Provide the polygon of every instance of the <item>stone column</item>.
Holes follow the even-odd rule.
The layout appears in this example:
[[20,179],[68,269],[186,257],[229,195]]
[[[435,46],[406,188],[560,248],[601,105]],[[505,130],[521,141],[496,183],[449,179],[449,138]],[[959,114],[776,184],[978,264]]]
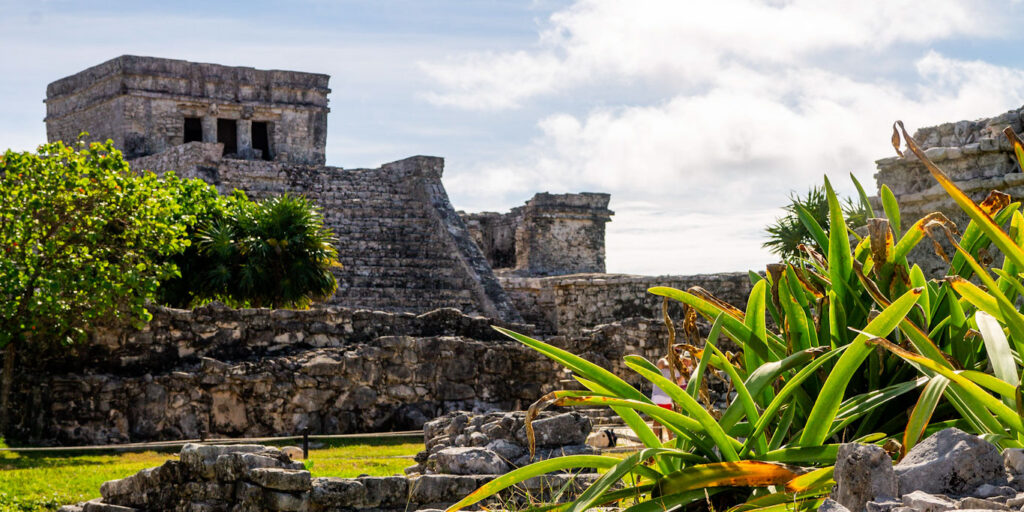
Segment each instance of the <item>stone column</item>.
[[254,153],[252,147],[252,123],[251,119],[239,119],[236,124],[237,128],[237,154],[246,159],[254,159]]
[[214,116],[204,116],[201,118],[202,134],[202,141],[216,143],[217,141],[217,118]]

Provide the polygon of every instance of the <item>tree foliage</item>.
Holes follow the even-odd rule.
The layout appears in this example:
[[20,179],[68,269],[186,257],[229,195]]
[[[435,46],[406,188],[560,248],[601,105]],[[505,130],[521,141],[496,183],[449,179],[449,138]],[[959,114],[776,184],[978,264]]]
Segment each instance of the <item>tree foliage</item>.
[[133,172],[119,151],[109,142],[68,146],[60,142],[40,146],[36,153],[7,151],[0,159],[0,349],[4,350],[3,380],[0,384],[0,433],[7,426],[7,406],[18,348],[46,349],[85,340],[89,328],[99,325],[144,324],[152,317],[145,305],[153,299],[178,307],[218,299],[232,304],[277,307],[306,307],[314,300],[331,295],[337,285],[330,268],[336,264],[335,238],[314,206],[306,198],[285,196],[253,203],[241,191],[225,197],[202,180]]
[[176,267],[167,257],[184,249],[186,242],[177,190],[182,181],[172,176],[165,180],[151,173],[134,174],[119,152],[109,143],[69,146],[59,142],[41,146],[37,153],[7,151],[0,162],[0,245],[4,254],[0,261],[0,347],[13,341],[31,339],[33,343],[69,343],[85,337],[84,327],[102,322],[124,320],[143,323],[151,317],[143,305],[154,294],[161,279],[172,277]]
[[161,299],[172,305],[185,306],[212,299],[219,299],[233,305],[249,305],[261,307],[306,307],[314,301],[332,295],[338,286],[330,268],[337,265],[336,237],[324,226],[322,217],[314,206],[305,197],[284,195],[257,202],[249,201],[243,193],[237,193],[214,204],[205,204],[206,220],[197,224],[190,234],[193,243],[185,253],[175,259],[182,270],[180,278],[166,282]]
[[[814,237],[800,217],[799,210],[803,208],[818,225],[828,226],[829,206],[824,188],[820,186],[812,186],[804,197],[791,193],[789,199],[791,203],[783,208],[785,214],[765,228],[769,238],[762,246],[786,261],[794,261],[805,255],[798,247],[802,244],[821,253],[826,252],[825,248],[819,247]],[[852,230],[865,225],[871,208],[863,201],[856,203],[847,197],[843,203],[843,209],[847,227]]]
[[37,153],[7,151],[0,160],[0,343],[4,351],[3,381],[0,390],[0,430],[7,425],[7,407],[18,348],[28,346],[38,349],[83,340],[90,325],[126,322],[141,324],[152,318],[144,303],[154,295],[161,280],[172,276],[176,266],[166,258],[186,247],[185,226],[175,219],[181,214],[176,188],[181,182],[171,175],[166,181],[151,173],[138,174],[131,172],[121,153],[109,142],[69,147],[60,142],[40,146]]

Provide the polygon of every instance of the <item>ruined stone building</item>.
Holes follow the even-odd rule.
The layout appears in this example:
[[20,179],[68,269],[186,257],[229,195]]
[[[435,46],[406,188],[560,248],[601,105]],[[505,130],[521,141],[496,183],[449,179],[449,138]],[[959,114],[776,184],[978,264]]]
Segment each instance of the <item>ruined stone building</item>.
[[687,276],[638,276],[605,274],[605,224],[612,218],[608,194],[538,194],[510,212],[461,214],[452,208],[442,182],[443,159],[419,155],[370,169],[347,169],[325,165],[328,75],[264,70],[124,55],[52,83],[46,93],[48,139],[72,141],[85,131],[89,140],[113,140],[135,168],[204,179],[226,194],[237,188],[256,199],[284,193],[303,194],[316,203],[339,240],[338,292],[327,303],[309,311],[231,309],[215,304],[188,311],[153,306],[154,319],[144,329],[98,330],[75,351],[37,357],[21,371],[11,398],[14,420],[6,436],[39,443],[98,444],[160,439],[293,434],[308,426],[315,434],[415,428],[448,410],[521,409],[560,385],[566,376],[558,365],[490,328],[497,323],[531,335],[600,363],[639,387],[647,384],[621,362],[627,352],[657,358],[666,334],[660,319],[661,300],[645,292],[650,286],[703,286],[736,305],[745,303],[750,286],[746,273]]
[[122,56],[49,84],[46,99],[48,140],[74,141],[84,131],[90,140],[113,140],[134,168],[202,178],[226,194],[237,188],[256,199],[283,193],[304,194],[321,207],[327,224],[339,238],[338,292],[328,303],[349,308],[421,313],[445,306],[508,321],[520,321],[522,316],[491,268],[506,269],[515,277],[605,272],[605,224],[611,217],[608,194],[540,194],[507,214],[458,214],[452,208],[441,181],[444,161],[437,157],[415,156],[373,169],[347,169],[325,166],[329,75],[225,66],[149,57]]

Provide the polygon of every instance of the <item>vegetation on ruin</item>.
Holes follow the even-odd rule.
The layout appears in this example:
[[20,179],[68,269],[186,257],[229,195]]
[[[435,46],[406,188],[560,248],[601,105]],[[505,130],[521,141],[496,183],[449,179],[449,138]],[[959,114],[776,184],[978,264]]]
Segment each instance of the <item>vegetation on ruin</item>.
[[218,299],[235,306],[302,307],[332,294],[338,286],[331,270],[336,264],[335,240],[315,206],[303,197],[286,195],[253,202],[240,192],[224,197],[203,180],[133,171],[111,142],[86,144],[81,141],[70,147],[59,142],[40,146],[36,153],[7,151],[0,159],[0,314],[0,349],[4,350],[4,366],[0,388],[0,432],[6,432],[8,402],[19,352],[63,347],[86,339],[88,327],[131,323],[140,326],[152,318],[145,305],[152,300],[183,307]]
[[37,153],[7,151],[0,160],[0,249],[4,254],[0,261],[0,347],[4,348],[3,386],[0,390],[0,433],[7,424],[7,408],[17,352],[49,345],[66,345],[85,338],[85,327],[114,322],[143,323],[150,318],[144,302],[153,297],[160,281],[173,275],[175,267],[166,257],[184,249],[184,226],[171,220],[181,209],[173,189],[152,173],[134,174],[120,153],[108,142],[67,146],[59,142],[40,146]]
[[[824,227],[829,226],[829,202],[825,188],[821,186],[812,186],[804,197],[791,192],[789,204],[783,207],[784,215],[776,219],[775,222],[765,228],[769,239],[762,245],[784,261],[795,261],[806,255],[801,246],[810,247],[822,254],[827,250],[818,245],[818,240],[812,232],[813,226]],[[852,231],[865,225],[868,218],[875,216],[863,188],[851,173],[851,178],[859,193],[857,203],[848,197],[841,201],[847,228]]]
[[331,269],[338,265],[335,236],[324,225],[322,216],[314,205],[304,197],[284,195],[257,202],[250,201],[240,190],[229,196],[220,196],[212,186],[197,180],[195,187],[187,190],[186,204],[193,204],[198,221],[189,229],[190,244],[186,250],[172,259],[180,270],[180,276],[162,283],[159,300],[172,306],[189,307],[213,300],[219,300],[233,306],[247,306],[281,308],[304,308],[335,293],[337,283]]
[[[0,481],[0,512],[27,512],[55,510],[63,505],[98,498],[100,485],[106,481],[127,477],[143,469],[158,466],[166,461],[177,459],[177,451],[154,452],[148,451],[139,453],[56,452],[43,455],[0,452],[0,472],[4,473]],[[404,467],[410,465],[413,455],[424,448],[421,440],[391,438],[326,441],[323,447],[310,450],[309,469],[313,476],[353,477],[365,474],[372,476],[389,476],[402,473]]]
[[[700,289],[651,288],[650,293],[684,303],[684,329],[697,367],[684,390],[664,377],[654,364],[639,356],[626,356],[626,365],[670,394],[675,410],[665,410],[609,371],[553,346],[507,330],[501,331],[571,370],[583,389],[553,392],[530,407],[533,412],[547,406],[611,406],[644,444],[643,450],[622,460],[601,456],[571,456],[543,461],[514,471],[487,484],[448,509],[456,511],[526,479],[553,470],[602,467],[608,471],[565,510],[575,511],[611,503],[634,511],[661,510],[706,500],[714,510],[729,506],[731,511],[816,509],[832,489],[832,469],[840,443],[853,440],[878,444],[898,458],[931,432],[953,426],[982,435],[1004,448],[1024,446],[1019,354],[1024,352],[1024,317],[1015,306],[1024,295],[1024,218],[1006,194],[995,192],[976,205],[931,161],[897,122],[892,140],[898,152],[901,139],[971,220],[959,237],[950,220],[934,212],[903,229],[893,194],[882,188],[883,217],[868,220],[868,235],[851,244],[841,203],[826,178],[825,193],[831,232],[805,214],[799,217],[823,252],[805,246],[794,261],[769,266],[766,276],[751,273],[753,288],[743,312]],[[948,240],[955,247],[945,279],[928,281],[919,267],[907,261],[908,252],[925,238]],[[726,375],[736,394],[724,411],[717,410],[701,395],[703,381],[711,371]],[[641,413],[666,426],[676,437],[663,443],[640,417]],[[713,324],[702,348],[695,346],[697,313]],[[721,335],[742,349],[738,355],[717,348]],[[666,350],[670,359],[676,359],[672,321],[665,315],[670,334]],[[1019,160],[1024,163],[1024,148],[1012,133],[1008,133]],[[1000,267],[993,266],[992,246],[1005,256]]]

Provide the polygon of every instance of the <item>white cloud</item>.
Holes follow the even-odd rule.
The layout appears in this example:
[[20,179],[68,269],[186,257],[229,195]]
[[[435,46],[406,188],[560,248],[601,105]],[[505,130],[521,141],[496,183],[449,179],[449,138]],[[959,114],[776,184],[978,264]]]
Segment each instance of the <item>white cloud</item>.
[[[1008,25],[985,15],[986,10],[968,2],[938,1],[921,10],[916,2],[787,2],[780,7],[747,0],[720,2],[580,2],[553,15],[536,48],[503,54],[452,56],[446,63],[421,64],[441,87],[428,98],[439,104],[474,109],[513,108],[545,94],[554,105],[585,88],[627,91],[620,98],[610,91],[603,105],[572,113],[557,109],[537,120],[538,137],[520,153],[463,174],[450,173],[446,181],[453,196],[492,206],[498,198],[518,192],[523,199],[541,189],[555,192],[590,190],[613,193],[613,209],[619,210],[608,230],[608,270],[634,273],[686,273],[761,268],[770,259],[760,247],[759,231],[778,211],[789,190],[803,191],[828,172],[836,183],[852,194],[852,186],[844,176],[853,171],[870,191],[875,160],[893,154],[889,144],[891,122],[900,117],[912,127],[997,114],[1024,103],[1024,72],[980,61],[957,60],[927,48],[927,43],[961,36],[989,37]],[[853,53],[906,72],[896,79],[842,68],[828,57]],[[645,103],[624,100],[630,92],[658,90],[660,98]],[[615,207],[616,197],[627,205],[640,199],[659,206],[653,210]],[[669,259],[657,250],[659,240],[672,240]],[[897,43],[914,43],[913,55],[895,51]],[[684,251],[683,247],[708,247],[708,251]]]
[[756,68],[798,64],[807,58],[833,50],[854,49],[879,53],[898,42],[920,43],[958,35],[985,36],[1010,23],[982,4],[950,0],[934,0],[923,10],[919,2],[908,0],[852,2],[801,0],[774,5],[756,0],[701,2],[682,2],[677,0],[617,1],[582,0],[550,17],[550,24],[540,34],[536,50],[501,53],[474,53],[455,56],[446,61],[421,63],[421,67],[441,85],[441,92],[428,93],[427,98],[438,104],[482,109],[516,107],[529,97],[561,91],[595,81],[628,81],[638,79],[684,87],[715,83],[722,68],[736,62]]

